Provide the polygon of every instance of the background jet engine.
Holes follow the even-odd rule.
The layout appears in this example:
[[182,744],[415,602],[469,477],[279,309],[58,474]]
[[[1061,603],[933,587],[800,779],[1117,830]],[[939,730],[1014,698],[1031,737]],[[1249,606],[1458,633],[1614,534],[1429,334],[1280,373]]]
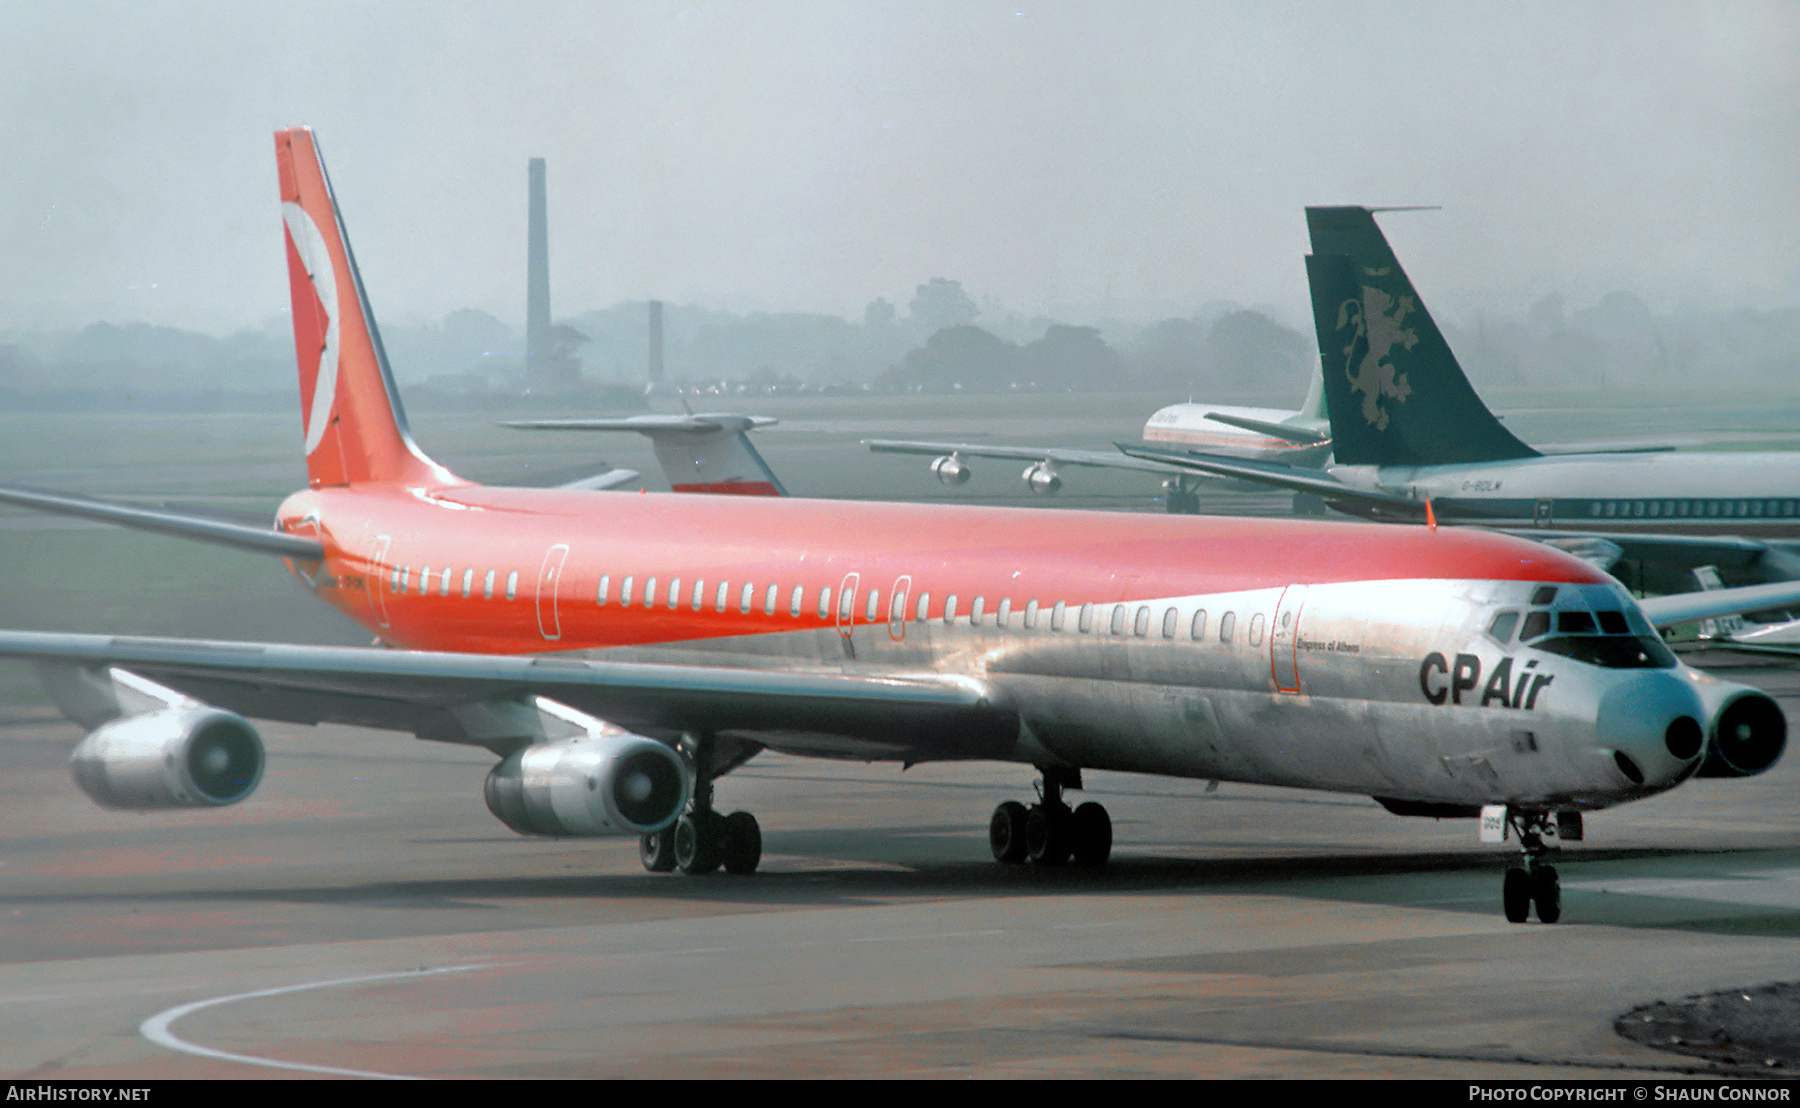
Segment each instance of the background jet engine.
[[1776,762],[1784,751],[1786,738],[1785,717],[1778,704],[1769,696],[1745,686],[1715,681],[1698,689],[1710,714],[1705,757],[1696,776],[1717,778],[1751,776],[1762,773]]
[[246,798],[259,784],[265,759],[261,738],[246,720],[232,713],[202,704],[121,717],[94,730],[76,747],[71,759],[72,776],[83,792],[102,806],[130,810],[224,806]]
[[1032,493],[1042,495],[1049,495],[1058,492],[1062,486],[1061,476],[1049,461],[1032,463],[1022,472],[1022,479]]
[[687,775],[679,754],[654,740],[627,733],[609,733],[523,747],[507,757],[489,773],[483,789],[489,810],[510,828],[521,834],[552,836],[639,835],[665,827],[680,814],[688,798]]
[[972,472],[959,456],[953,454],[937,458],[929,468],[943,485],[954,487],[966,484]]

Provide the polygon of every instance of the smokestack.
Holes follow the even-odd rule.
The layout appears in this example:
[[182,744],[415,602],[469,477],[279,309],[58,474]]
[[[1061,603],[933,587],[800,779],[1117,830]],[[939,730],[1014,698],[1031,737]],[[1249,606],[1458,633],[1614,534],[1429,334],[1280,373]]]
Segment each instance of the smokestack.
[[528,387],[543,387],[551,385],[555,372],[552,362],[549,294],[545,160],[533,157],[528,164],[529,196],[528,227],[528,288],[526,334],[526,376]]
[[659,300],[651,300],[649,304],[649,355],[648,378],[651,383],[660,383],[663,378],[663,343],[664,337],[663,314],[663,303]]

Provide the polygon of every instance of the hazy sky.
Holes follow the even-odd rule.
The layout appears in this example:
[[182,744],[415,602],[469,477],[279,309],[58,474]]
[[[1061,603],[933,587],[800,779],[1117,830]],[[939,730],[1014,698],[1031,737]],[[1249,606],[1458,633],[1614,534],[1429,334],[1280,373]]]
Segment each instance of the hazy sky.
[[730,308],[822,311],[856,318],[876,295],[903,305],[928,277],[958,278],[976,299],[1079,319],[1187,314],[1214,297],[1270,305],[1304,324],[1305,204],[1442,204],[1443,211],[1385,216],[1391,240],[1425,295],[1440,311],[1518,310],[1553,289],[1577,308],[1621,287],[1664,307],[1800,304],[1800,3],[1454,3],[850,2],[232,2],[0,0],[0,328],[136,319],[221,332],[287,311],[271,131],[298,122],[316,127],[378,316],[415,322],[472,306],[523,322],[526,158],[548,158],[553,296],[558,316],[649,296]]

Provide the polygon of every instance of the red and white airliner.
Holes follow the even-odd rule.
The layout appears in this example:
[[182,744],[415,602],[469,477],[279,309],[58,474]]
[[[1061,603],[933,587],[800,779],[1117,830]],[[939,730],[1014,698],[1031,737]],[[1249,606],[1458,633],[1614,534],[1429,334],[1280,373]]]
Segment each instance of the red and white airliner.
[[[484,789],[493,814],[522,834],[637,836],[648,869],[754,871],[762,846],[754,816],[714,813],[712,781],[763,749],[854,760],[995,759],[1034,765],[1043,775],[1038,804],[1001,803],[989,822],[998,861],[1100,864],[1111,851],[1111,820],[1097,803],[1067,804],[1089,767],[1368,794],[1398,814],[1483,816],[1484,838],[1519,835],[1525,857],[1506,872],[1503,903],[1510,919],[1557,919],[1561,892],[1545,852],[1579,833],[1582,813],[1666,790],[1691,776],[1756,774],[1780,756],[1786,723],[1771,698],[1678,664],[1639,605],[1609,576],[1548,547],[1490,533],[1359,524],[483,487],[458,478],[423,454],[411,438],[315,140],[300,127],[276,134],[310,486],[283,502],[271,532],[30,492],[7,499],[281,555],[318,596],[371,629],[386,650],[0,632],[0,654],[33,658],[64,712],[92,731],[73,755],[76,780],[99,803],[134,808],[231,804],[252,792],[263,770],[262,744],[245,717],[377,726],[489,748],[500,758]],[[1684,599],[1683,616],[1730,610],[1729,592]]]

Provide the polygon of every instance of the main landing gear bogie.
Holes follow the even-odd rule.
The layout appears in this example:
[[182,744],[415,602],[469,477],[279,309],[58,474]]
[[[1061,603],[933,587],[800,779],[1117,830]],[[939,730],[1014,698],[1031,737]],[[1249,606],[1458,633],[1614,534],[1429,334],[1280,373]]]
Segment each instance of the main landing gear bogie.
[[1061,797],[1063,788],[1080,788],[1079,771],[1060,773],[1045,772],[1041,801],[1029,808],[1016,801],[1005,801],[996,808],[989,824],[990,847],[996,861],[1006,864],[1030,863],[1054,867],[1070,862],[1089,868],[1103,864],[1109,856],[1112,844],[1112,822],[1103,805],[1088,801],[1071,810]]
[[763,849],[759,821],[748,811],[736,811],[724,816],[712,809],[712,778],[707,769],[712,751],[707,737],[690,737],[694,782],[690,806],[670,825],[640,837],[640,860],[646,870],[655,873],[678,871],[690,876],[706,875],[721,868],[733,875],[749,875],[758,869]]

